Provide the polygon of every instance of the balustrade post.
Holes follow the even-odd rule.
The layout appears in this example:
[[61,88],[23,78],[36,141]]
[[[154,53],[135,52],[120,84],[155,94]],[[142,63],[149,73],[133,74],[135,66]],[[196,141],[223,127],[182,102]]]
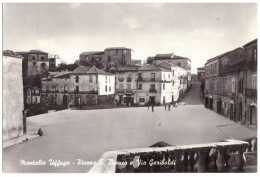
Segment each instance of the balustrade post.
[[219,172],[223,172],[225,169],[225,160],[223,147],[218,147],[217,152],[218,152],[218,156],[216,162],[216,166],[217,164],[218,170]]
[[181,172],[182,170],[182,164],[181,160],[182,156],[182,152],[180,151],[176,151],[175,154],[175,159],[174,172]]
[[236,156],[237,168],[239,172],[242,172],[243,171],[243,167],[246,161],[246,159],[242,148],[239,148],[237,151],[237,158]]
[[196,154],[192,151],[191,151],[188,156],[188,172],[194,172],[194,167],[195,163],[194,154]]
[[205,151],[201,150],[199,152],[199,157],[194,167],[197,171],[201,173],[202,172],[206,172],[206,155]]
[[126,170],[127,173],[133,173],[134,172],[134,168],[133,163],[134,155],[132,154],[128,155],[127,154],[126,161],[127,161]]

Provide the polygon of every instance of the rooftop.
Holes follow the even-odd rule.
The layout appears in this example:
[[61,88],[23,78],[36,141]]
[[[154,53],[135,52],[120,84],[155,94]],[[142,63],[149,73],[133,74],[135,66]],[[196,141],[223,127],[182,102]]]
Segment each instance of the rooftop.
[[122,47],[109,47],[104,50],[117,50],[115,49],[120,50],[132,50],[130,48]]
[[253,44],[257,44],[257,39],[254,40],[249,42],[243,46],[244,48],[249,46]]
[[73,70],[72,74],[100,74],[107,75],[111,75],[111,73],[108,73],[100,69],[95,66],[90,67],[80,66],[78,67],[74,70]]
[[16,53],[11,50],[6,50],[4,51],[3,52],[3,56],[7,56],[12,57],[19,58],[23,59],[24,58],[20,55]]
[[190,59],[189,58],[176,55],[172,54],[174,53],[169,53],[167,54],[159,54],[155,55],[154,59],[156,60],[171,59],[188,59],[190,62]]
[[141,71],[171,71],[169,69],[163,68],[159,66],[152,64],[145,64],[138,70]]
[[132,71],[138,71],[140,67],[141,66],[122,66],[118,67],[116,71],[119,72]]
[[82,52],[80,55],[89,55],[100,54],[104,54],[104,52],[102,51],[90,51],[86,52]]

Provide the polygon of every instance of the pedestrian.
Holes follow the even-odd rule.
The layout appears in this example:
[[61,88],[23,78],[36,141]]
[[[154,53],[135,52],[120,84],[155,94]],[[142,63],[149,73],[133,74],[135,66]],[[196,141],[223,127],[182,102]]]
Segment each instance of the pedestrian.
[[43,130],[42,132],[41,128],[39,128],[38,133],[39,136],[42,136],[43,134]]
[[165,106],[165,111],[167,107],[166,103],[164,103],[164,104]]
[[152,103],[152,112],[154,112],[154,105]]
[[169,104],[168,107],[168,111],[170,111],[171,104]]
[[178,104],[176,100],[175,106],[177,109]]

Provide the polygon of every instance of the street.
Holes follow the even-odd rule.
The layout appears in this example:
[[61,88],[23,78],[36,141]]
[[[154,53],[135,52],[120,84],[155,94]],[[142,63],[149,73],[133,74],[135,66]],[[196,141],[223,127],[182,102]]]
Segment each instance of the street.
[[[195,84],[193,88],[181,102],[187,105],[180,104],[177,108],[171,107],[171,111],[165,111],[164,106],[159,107],[155,107],[154,113],[146,107],[110,109],[94,110],[67,110],[45,114],[27,118],[28,132],[37,131],[40,127],[46,135],[29,141],[24,143],[7,148],[3,150],[3,172],[87,172],[92,166],[80,166],[76,165],[77,159],[81,159],[89,161],[97,161],[105,151],[113,150],[148,147],[158,142],[163,141],[172,145],[203,143],[219,141],[224,139],[244,137],[256,135],[257,133],[231,121],[204,107],[199,96],[199,92],[200,88],[199,84]],[[20,165],[19,162],[21,159],[26,161],[41,160],[47,161],[50,159],[74,162],[76,163],[65,167],[58,167],[47,165],[42,166]],[[235,130],[228,128],[222,128],[231,126]]]

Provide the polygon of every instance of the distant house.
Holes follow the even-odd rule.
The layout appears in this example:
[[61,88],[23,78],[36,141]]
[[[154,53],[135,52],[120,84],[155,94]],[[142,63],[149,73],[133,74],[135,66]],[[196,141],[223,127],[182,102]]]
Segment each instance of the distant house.
[[3,128],[3,140],[5,140],[9,139],[23,135],[23,131],[24,127],[23,118],[24,103],[23,96],[23,90],[22,67],[22,63],[23,57],[14,53],[15,52],[9,51],[4,51],[3,54],[3,79],[3,90],[2,94],[3,98],[3,115],[2,113],[3,119],[2,118]]
[[204,79],[205,73],[205,67],[201,67],[197,68],[197,79],[198,81],[202,81]]
[[168,62],[174,64],[187,70],[188,84],[187,82],[188,88],[191,84],[191,60],[189,58],[185,57],[178,56],[172,53],[167,53],[169,54],[158,54],[153,57],[149,57],[147,60],[148,63],[158,64],[164,62]]

